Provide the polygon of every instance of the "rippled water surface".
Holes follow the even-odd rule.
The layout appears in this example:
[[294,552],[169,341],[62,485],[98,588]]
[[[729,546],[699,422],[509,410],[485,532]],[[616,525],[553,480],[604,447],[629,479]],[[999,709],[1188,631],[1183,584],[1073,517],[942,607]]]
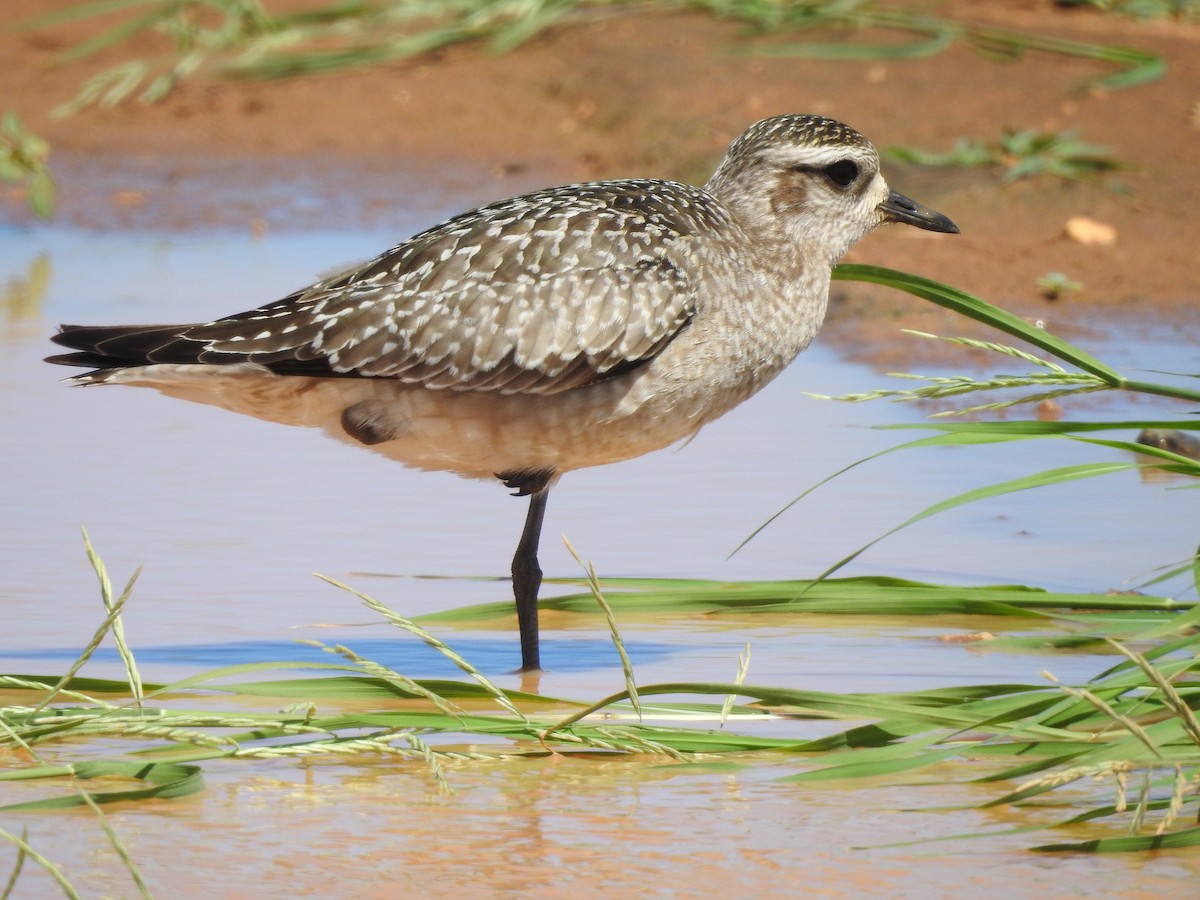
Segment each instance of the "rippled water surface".
[[[0,543],[0,670],[61,674],[103,618],[98,592],[78,535],[83,526],[119,584],[144,563],[125,627],[146,679],[164,681],[239,661],[315,658],[295,638],[341,641],[414,677],[451,676],[446,663],[418,642],[396,634],[346,594],[311,576],[316,571],[347,581],[407,616],[508,597],[505,573],[526,505],[499,486],[416,472],[321,437],[132,389],[72,389],[60,381],[68,371],[41,363],[57,322],[199,321],[251,307],[305,284],[319,272],[384,249],[405,233],[150,234],[9,228],[0,239],[0,432],[3,539]],[[1191,896],[1198,863],[1182,855],[1094,859],[1033,857],[1019,838],[865,852],[854,847],[1024,823],[1012,811],[896,812],[981,801],[992,788],[973,786],[815,788],[773,781],[796,768],[788,760],[762,759],[741,772],[666,767],[618,758],[454,765],[452,796],[441,796],[420,768],[385,760],[206,765],[206,793],[115,810],[113,822],[162,896],[319,895],[393,896],[400,890],[469,895],[585,895],[634,889],[649,895],[795,895],[800,885],[812,896]],[[730,559],[739,542],[787,501],[841,467],[911,437],[866,426],[919,421],[922,410],[890,404],[835,404],[804,396],[872,389],[886,379],[817,344],[770,387],[681,448],[566,477],[550,498],[541,558],[548,575],[577,576],[562,534],[605,575],[757,579],[811,576],[937,499],[1040,469],[1114,457],[1116,452],[1064,442],[895,454],[861,466],[805,499]],[[1080,591],[1118,590],[1150,567],[1188,557],[1196,547],[1200,493],[1127,473],[997,499],[936,516],[877,545],[846,570],[966,584],[1023,583]],[[979,682],[1039,682],[1042,668],[1067,681],[1085,681],[1110,663],[1092,655],[1008,655],[934,639],[980,623],[817,618],[704,620],[626,622],[623,630],[640,681],[730,680],[745,643],[753,647],[752,683],[832,691],[910,689]],[[599,619],[551,621],[544,632],[544,693],[592,701],[622,688],[619,662]],[[85,812],[3,819],[99,894],[134,893],[105,839]],[[1152,325],[1089,349],[1117,365],[1198,372],[1197,346]],[[515,622],[488,629],[438,629],[455,647],[504,686],[518,685]],[[1113,399],[1085,412],[1106,417],[1174,416],[1178,405]],[[102,650],[85,673],[120,677],[116,654]],[[787,722],[770,733],[809,736],[830,726]],[[21,882],[30,897],[50,883],[32,871]]]

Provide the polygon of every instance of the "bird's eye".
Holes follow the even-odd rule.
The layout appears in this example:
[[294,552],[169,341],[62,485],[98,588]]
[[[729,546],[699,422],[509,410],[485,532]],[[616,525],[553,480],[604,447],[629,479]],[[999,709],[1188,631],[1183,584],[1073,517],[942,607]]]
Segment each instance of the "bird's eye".
[[836,185],[844,188],[850,186],[859,176],[859,166],[851,160],[840,160],[823,168],[822,172],[828,179]]

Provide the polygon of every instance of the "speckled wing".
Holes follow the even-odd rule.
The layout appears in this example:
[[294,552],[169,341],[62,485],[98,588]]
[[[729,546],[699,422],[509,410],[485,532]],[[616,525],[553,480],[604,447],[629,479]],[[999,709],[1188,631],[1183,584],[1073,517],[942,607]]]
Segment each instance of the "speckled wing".
[[550,394],[579,386],[653,358],[687,323],[697,307],[696,275],[689,261],[693,247],[707,229],[726,226],[723,213],[706,193],[684,185],[655,181],[597,182],[543,191],[474,210],[420,234],[365,265],[256,310],[189,329],[179,336],[189,342],[204,341],[203,362],[250,360],[284,371],[395,378],[433,388]]

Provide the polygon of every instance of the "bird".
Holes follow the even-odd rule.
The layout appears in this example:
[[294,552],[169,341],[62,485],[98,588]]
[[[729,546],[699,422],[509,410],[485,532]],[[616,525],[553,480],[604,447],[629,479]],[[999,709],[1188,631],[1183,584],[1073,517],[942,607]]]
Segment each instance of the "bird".
[[786,114],[762,119],[736,137],[704,187],[657,179],[604,180],[547,188],[461,213],[359,264],[263,306],[205,323],[174,325],[62,326],[51,340],[72,350],[46,361],[93,370],[68,380],[81,385],[130,384],[278,423],[312,427],[416,468],[499,482],[530,502],[510,571],[520,635],[522,673],[541,670],[537,603],[542,580],[538,549],[549,491],[565,472],[629,459],[682,441],[762,388],[810,344],[825,317],[832,268],[853,244],[882,224],[902,223],[932,232],[958,233],[951,219],[889,188],[880,171],[880,154],[858,130],[820,115]]

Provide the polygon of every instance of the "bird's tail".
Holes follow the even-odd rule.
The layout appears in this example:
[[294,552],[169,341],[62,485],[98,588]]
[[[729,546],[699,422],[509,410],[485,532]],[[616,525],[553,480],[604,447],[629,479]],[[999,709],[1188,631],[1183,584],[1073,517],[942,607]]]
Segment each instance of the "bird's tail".
[[59,332],[50,339],[77,352],[48,356],[45,361],[56,364],[101,369],[112,369],[161,363],[194,363],[203,345],[197,342],[181,340],[179,336],[191,326],[168,325],[96,326],[62,325]]

